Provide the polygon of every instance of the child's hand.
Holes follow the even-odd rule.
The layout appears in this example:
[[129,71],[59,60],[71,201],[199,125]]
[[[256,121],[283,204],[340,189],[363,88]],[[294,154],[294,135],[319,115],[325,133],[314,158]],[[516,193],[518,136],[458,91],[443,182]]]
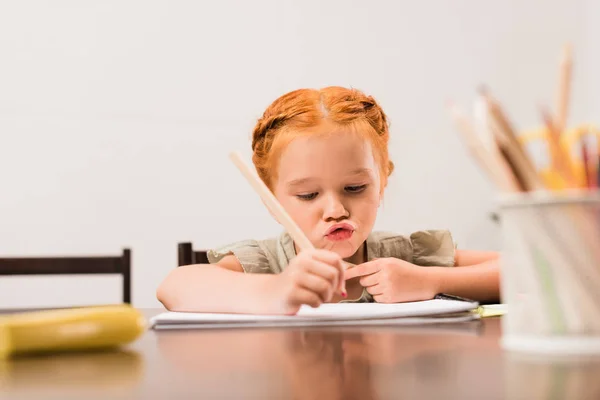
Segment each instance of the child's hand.
[[303,303],[317,308],[320,304],[330,301],[335,293],[345,290],[345,282],[343,278],[343,263],[341,257],[335,253],[325,250],[311,250],[301,251],[290,263],[288,267],[280,274],[275,276],[269,289],[269,309],[277,308],[273,312],[287,314],[295,314]]
[[360,283],[373,296],[375,301],[381,303],[391,303],[426,300],[431,299],[437,294],[437,283],[435,279],[435,267],[420,267],[397,258],[381,258],[361,264],[347,270],[344,274],[345,281],[360,276]]

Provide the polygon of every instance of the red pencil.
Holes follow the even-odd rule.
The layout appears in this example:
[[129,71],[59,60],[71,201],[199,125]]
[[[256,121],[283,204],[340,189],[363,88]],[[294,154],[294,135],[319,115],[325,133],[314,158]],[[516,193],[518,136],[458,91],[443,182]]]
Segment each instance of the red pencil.
[[596,174],[595,178],[596,186],[594,187],[599,188],[600,186],[600,136],[596,136],[596,153],[595,158]]
[[600,154],[595,157],[596,159],[596,177],[595,181],[596,185],[595,186],[596,188],[600,187]]
[[[589,174],[589,187],[594,190],[598,189],[598,183],[597,179],[599,166],[598,163],[598,154],[591,150],[589,145],[586,146],[586,152],[588,156],[589,162],[588,166]],[[598,140],[598,138],[595,139]]]

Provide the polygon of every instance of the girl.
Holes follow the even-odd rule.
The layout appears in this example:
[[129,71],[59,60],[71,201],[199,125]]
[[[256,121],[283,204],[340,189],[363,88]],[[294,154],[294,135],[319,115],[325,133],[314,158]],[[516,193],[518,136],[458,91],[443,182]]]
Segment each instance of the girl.
[[[387,232],[372,232],[376,217],[393,164],[388,157],[389,130],[386,115],[374,99],[355,89],[330,87],[319,90],[301,89],[285,94],[268,107],[254,129],[252,142],[253,162],[260,177],[317,249],[299,252],[287,232],[271,240],[247,240],[209,251],[210,265],[191,265],[174,269],[158,288],[157,296],[167,309],[177,311],[294,314],[303,303],[315,307],[326,302],[352,301],[389,303],[432,299],[437,293],[446,293],[486,302],[499,300],[499,270],[497,253],[456,250],[450,233],[446,231],[419,231],[408,237]],[[343,260],[358,265],[345,271]]]

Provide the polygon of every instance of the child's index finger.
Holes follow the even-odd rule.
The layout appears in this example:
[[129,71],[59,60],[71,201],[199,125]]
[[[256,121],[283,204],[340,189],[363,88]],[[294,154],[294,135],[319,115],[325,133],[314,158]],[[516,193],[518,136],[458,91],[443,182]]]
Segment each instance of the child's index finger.
[[342,274],[341,278],[340,276],[339,286],[340,294],[345,298],[348,296],[347,289],[346,290],[345,280],[343,276],[345,275],[345,271],[352,267],[354,265],[341,260]]
[[379,271],[378,260],[373,260],[356,266],[351,268],[346,269],[344,273],[344,280],[346,280],[361,276],[369,275],[375,273]]

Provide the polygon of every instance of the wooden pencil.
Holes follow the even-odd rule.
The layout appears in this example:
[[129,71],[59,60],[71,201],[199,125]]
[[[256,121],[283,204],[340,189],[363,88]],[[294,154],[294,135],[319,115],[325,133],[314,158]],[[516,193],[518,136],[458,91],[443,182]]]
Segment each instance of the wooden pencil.
[[495,144],[489,148],[482,142],[480,138],[475,132],[474,128],[460,108],[451,102],[447,102],[447,109],[455,124],[464,144],[470,152],[474,159],[500,190],[510,192],[520,191],[521,187],[507,164],[497,151],[494,151]]
[[564,132],[566,128],[568,109],[572,75],[572,49],[570,44],[566,44],[563,49],[562,57],[560,65],[559,79],[556,108],[556,127],[560,133]]
[[[297,245],[302,250],[314,249],[314,246],[287,212],[264,183],[251,169],[244,161],[240,153],[236,151],[230,153],[230,159],[250,184],[263,201],[266,206],[274,216],[283,226]],[[342,283],[342,296],[346,297],[345,280]],[[347,268],[355,265],[348,263],[344,263]]]
[[290,216],[261,179],[256,176],[245,162],[239,152],[230,152],[230,159],[250,184],[263,201],[266,206],[283,226],[302,251],[315,248],[310,241]]
[[525,152],[518,140],[517,136],[508,119],[497,102],[486,89],[480,89],[480,94],[485,98],[488,108],[491,128],[494,133],[501,152],[512,169],[515,176],[525,191],[541,190],[545,189],[541,179],[540,179],[531,160]]

